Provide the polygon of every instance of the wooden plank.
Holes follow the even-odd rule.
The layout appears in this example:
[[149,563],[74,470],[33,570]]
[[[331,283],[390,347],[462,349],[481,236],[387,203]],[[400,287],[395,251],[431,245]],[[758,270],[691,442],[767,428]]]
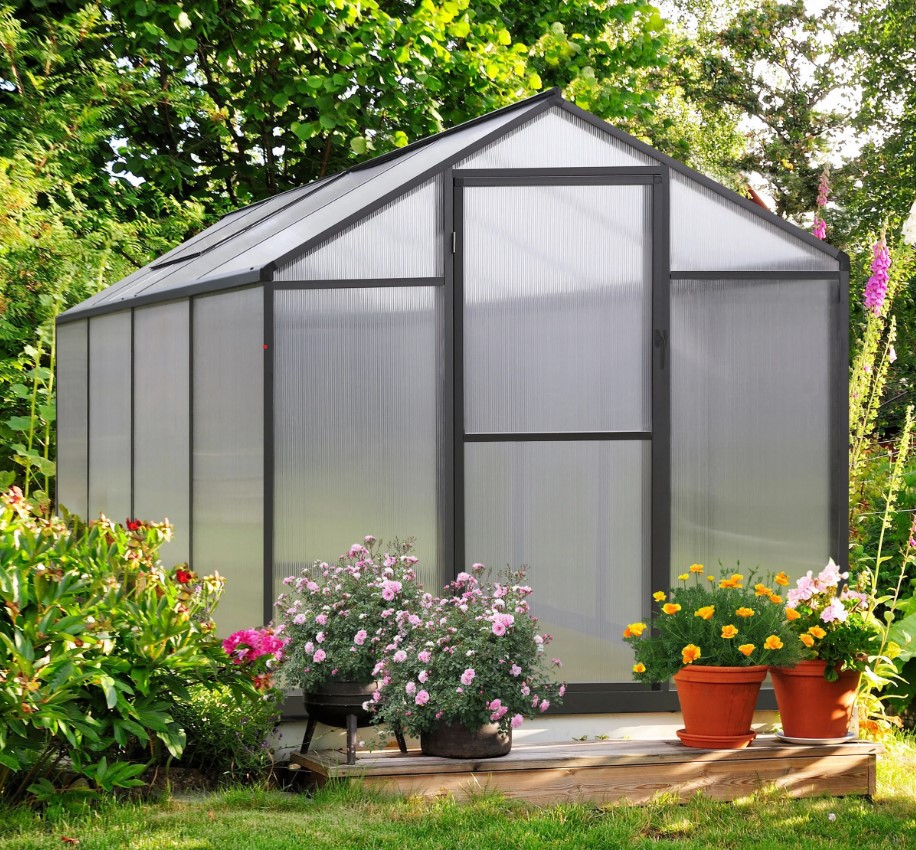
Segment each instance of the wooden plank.
[[572,768],[507,772],[434,773],[388,776],[371,776],[364,779],[365,785],[409,796],[431,797],[449,795],[465,799],[486,790],[544,805],[566,802],[617,803],[647,803],[661,794],[676,794],[682,802],[701,792],[717,800],[733,800],[774,785],[796,796],[868,794],[871,755],[862,754],[852,758],[813,758],[793,759],[788,763],[773,759],[667,765],[661,771],[657,765]]
[[618,766],[673,765],[683,763],[729,763],[764,760],[791,761],[813,757],[845,759],[879,752],[881,746],[866,742],[853,742],[836,745],[806,746],[790,745],[773,738],[763,738],[744,750],[701,750],[684,747],[677,741],[619,741],[529,745],[516,745],[508,756],[489,760],[459,760],[422,756],[416,750],[405,754],[387,751],[359,754],[355,765],[347,765],[343,751],[322,751],[293,755],[293,761],[315,772],[334,778],[447,773],[465,774],[482,772],[493,774],[500,772],[600,766]]

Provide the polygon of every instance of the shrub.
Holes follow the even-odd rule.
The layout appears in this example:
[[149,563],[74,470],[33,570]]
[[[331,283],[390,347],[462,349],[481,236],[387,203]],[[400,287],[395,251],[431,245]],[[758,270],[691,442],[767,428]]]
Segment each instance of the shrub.
[[162,746],[177,757],[185,746],[185,733],[172,712],[173,702],[187,698],[189,686],[202,682],[226,684],[241,698],[260,699],[246,671],[230,663],[216,636],[212,615],[224,583],[218,575],[199,578],[186,565],[166,571],[158,559],[158,548],[171,534],[168,525],[130,521],[123,527],[103,517],[87,526],[75,518],[46,515],[28,503],[15,487],[0,497],[0,712],[0,796],[18,800],[27,793],[52,794],[53,779],[61,765],[86,777],[92,787],[106,790],[143,784],[136,778],[145,765],[127,763],[122,756],[139,743],[151,753]]

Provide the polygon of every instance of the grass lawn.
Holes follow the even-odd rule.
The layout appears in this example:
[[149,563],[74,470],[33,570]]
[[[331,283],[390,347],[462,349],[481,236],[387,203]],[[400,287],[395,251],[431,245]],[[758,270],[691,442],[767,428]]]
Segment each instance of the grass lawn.
[[313,797],[247,789],[231,790],[194,802],[173,801],[147,805],[110,803],[74,814],[48,814],[43,817],[26,811],[0,810],[0,850],[57,850],[74,845],[62,839],[79,839],[79,850],[294,850],[396,848],[465,848],[503,850],[510,848],[597,848],[674,846],[680,848],[785,848],[795,850],[834,848],[916,848],[916,749],[894,742],[879,764],[877,797],[872,802],[862,798],[792,800],[777,792],[763,792],[734,803],[715,803],[699,797],[685,806],[661,800],[647,807],[560,806],[540,809],[486,795],[470,803],[387,799],[355,787],[328,787]]

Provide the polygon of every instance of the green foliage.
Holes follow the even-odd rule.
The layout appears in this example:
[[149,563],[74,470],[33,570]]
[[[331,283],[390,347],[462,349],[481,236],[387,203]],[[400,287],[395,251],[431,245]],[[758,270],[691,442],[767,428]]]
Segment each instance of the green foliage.
[[138,742],[153,752],[163,747],[178,757],[185,746],[185,733],[171,712],[173,701],[186,698],[188,686],[200,682],[223,682],[242,698],[259,699],[248,676],[229,661],[216,638],[211,616],[222,590],[222,580],[216,576],[198,580],[186,570],[164,571],[157,557],[158,546],[170,535],[167,525],[132,523],[130,531],[103,518],[87,527],[75,520],[50,516],[32,507],[15,488],[0,498],[0,649],[0,798],[21,799],[27,792],[46,796],[54,786],[62,759],[98,789],[136,786],[138,769],[118,757]]
[[257,778],[262,770],[273,763],[272,753],[267,740],[278,724],[283,697],[283,691],[273,689],[263,692],[259,700],[252,700],[247,694],[241,698],[237,692],[228,687],[199,685],[190,688],[186,699],[176,701],[172,710],[175,719],[185,732],[187,743],[178,763],[183,767],[196,768],[209,775],[232,781],[241,781]]
[[748,575],[746,585],[742,574],[724,572],[718,581],[711,575],[703,576],[701,565],[693,565],[698,568],[680,577],[680,584],[667,595],[660,591],[654,595],[661,609],[653,621],[653,631],[641,623],[629,624],[623,639],[633,647],[635,658],[634,679],[644,682],[659,682],[669,679],[687,664],[746,667],[756,665],[790,666],[802,657],[803,647],[787,622],[783,599],[773,587],[772,577],[764,584],[748,587],[754,579],[753,572]]

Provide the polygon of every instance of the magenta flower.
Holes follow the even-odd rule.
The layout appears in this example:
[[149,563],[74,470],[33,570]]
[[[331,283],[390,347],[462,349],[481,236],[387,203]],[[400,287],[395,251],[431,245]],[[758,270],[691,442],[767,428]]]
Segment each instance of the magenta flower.
[[827,226],[825,220],[816,215],[813,223],[812,232],[817,239],[824,240],[826,237]]
[[864,306],[876,316],[880,314],[886,298],[889,279],[889,269],[891,265],[891,258],[885,241],[882,237],[873,247],[873,260],[871,266],[872,273],[865,288]]

